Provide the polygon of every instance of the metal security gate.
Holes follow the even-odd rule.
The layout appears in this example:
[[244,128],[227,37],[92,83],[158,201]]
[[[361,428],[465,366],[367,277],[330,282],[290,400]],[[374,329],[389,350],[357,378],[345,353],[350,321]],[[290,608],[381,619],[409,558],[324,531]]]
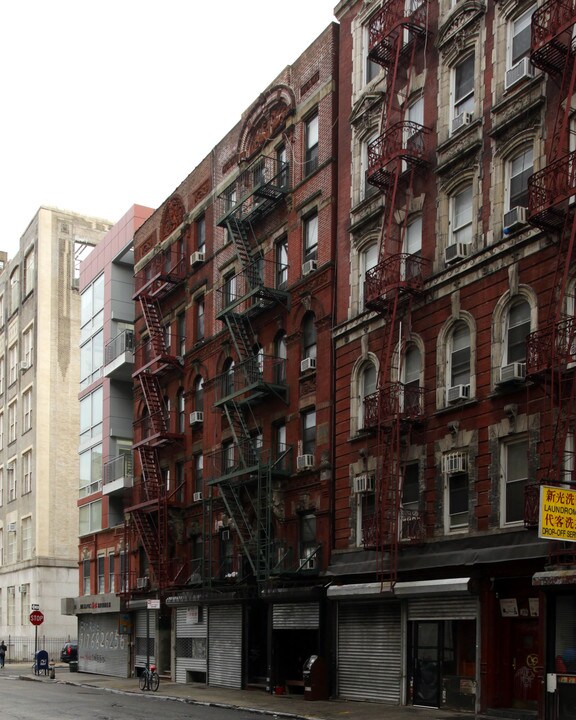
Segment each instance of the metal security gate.
[[273,607],[273,629],[318,629],[319,625],[319,603],[307,603],[305,604],[275,604]]
[[361,700],[384,701],[399,704],[401,695],[401,616],[399,603],[338,603],[338,693],[340,697],[353,700]]
[[201,673],[206,674],[207,668],[207,616],[206,609],[199,606],[177,607],[176,612],[176,683],[189,683],[191,673]]
[[125,678],[130,676],[129,660],[130,656],[130,635],[118,634],[119,622],[119,617],[117,613],[104,614],[84,615],[79,616],[78,631],[78,649],[79,671]]
[[[147,622],[146,618],[147,610],[141,610],[135,612],[135,667],[140,668],[145,667],[147,659]],[[149,621],[148,652],[151,665],[156,662],[155,651],[156,627],[156,619],[157,613],[153,611],[149,611]]]
[[242,605],[237,605],[211,606],[208,611],[209,644],[208,661],[208,684],[212,686],[228,687],[241,689],[242,682]]
[[407,602],[408,621],[419,620],[465,619],[476,619],[478,615],[478,599],[473,596],[446,596],[434,598],[428,597],[409,598]]

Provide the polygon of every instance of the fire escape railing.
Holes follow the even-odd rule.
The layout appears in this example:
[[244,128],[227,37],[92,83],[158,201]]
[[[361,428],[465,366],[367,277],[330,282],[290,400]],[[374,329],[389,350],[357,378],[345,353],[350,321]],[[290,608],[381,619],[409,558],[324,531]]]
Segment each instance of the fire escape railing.
[[134,331],[131,329],[124,330],[106,344],[104,353],[105,365],[113,362],[117,358],[127,352],[134,352],[135,348],[134,335]]
[[244,440],[238,440],[225,445],[206,455],[206,463],[208,474],[208,485],[214,485],[246,476],[245,480],[249,482],[254,479],[254,474],[259,471],[268,470],[274,475],[283,476],[292,474],[292,446],[286,446],[280,451],[275,453],[269,448],[259,447],[255,445],[254,441]]
[[375,428],[380,424],[387,424],[397,418],[409,422],[417,422],[422,420],[424,415],[424,388],[398,382],[391,382],[364,398],[364,427],[369,428]]
[[368,39],[369,51],[368,55],[371,60],[383,66],[389,65],[394,60],[394,45],[399,35],[406,31],[406,35],[402,38],[403,42],[402,52],[408,52],[412,43],[416,38],[425,34],[427,30],[427,21],[429,0],[411,0],[407,2],[395,0],[385,0],[381,8],[373,17],[369,25],[369,35]]
[[424,291],[424,283],[430,267],[430,262],[419,255],[401,253],[387,257],[372,268],[366,272],[364,286],[364,301],[367,308],[379,310],[383,304],[393,299],[399,293],[419,294]]
[[264,392],[273,386],[279,389],[286,389],[286,360],[277,356],[259,355],[247,359],[235,365],[228,371],[214,378],[215,392],[215,406],[230,399],[245,395],[249,400],[257,391]]
[[[428,164],[429,150],[429,139],[431,135],[430,129],[412,121],[399,121],[390,126],[387,130],[368,145],[368,156],[367,179],[370,184],[382,190],[386,190],[393,181],[395,175],[389,167],[393,163],[404,163],[408,166],[419,166]],[[396,168],[402,170],[402,166]]]
[[553,161],[541,170],[533,174],[528,180],[529,200],[529,222],[543,229],[558,230],[562,228],[568,208],[568,200],[576,195],[576,151],[573,151]]
[[186,259],[182,247],[172,245],[167,249],[159,252],[146,264],[144,268],[135,274],[135,287],[134,298],[138,298],[143,293],[150,297],[161,297],[185,279],[187,270]]
[[542,328],[529,334],[527,340],[526,375],[532,375],[551,370],[565,369],[571,364],[576,362],[576,318],[566,318],[556,323],[549,323]]
[[[426,532],[423,514],[417,510],[411,510],[400,508],[398,519],[398,541],[405,543],[419,543],[424,541],[426,536]],[[389,545],[392,541],[390,534],[390,516],[381,518],[376,514],[371,514],[363,518],[362,525],[362,543],[366,549],[377,547],[382,544]],[[384,529],[380,529],[379,522],[383,521],[385,525]]]
[[225,278],[222,283],[215,288],[215,305],[216,317],[221,319],[225,313],[233,312],[251,317],[259,314],[272,307],[279,302],[286,304],[289,294],[284,290],[278,287],[278,277],[283,276],[286,266],[275,261],[260,257],[252,261],[235,274]]
[[576,18],[576,8],[574,0],[549,0],[533,12],[531,23],[531,60],[533,64],[545,71],[554,75],[562,73],[566,58],[572,51],[572,27]]

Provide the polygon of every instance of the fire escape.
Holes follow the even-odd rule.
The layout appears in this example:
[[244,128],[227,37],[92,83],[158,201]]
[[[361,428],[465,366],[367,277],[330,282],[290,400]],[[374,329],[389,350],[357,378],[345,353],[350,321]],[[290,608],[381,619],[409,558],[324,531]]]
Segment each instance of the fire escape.
[[[576,24],[576,8],[571,0],[548,0],[533,13],[531,33],[531,63],[547,74],[557,87],[557,95],[548,94],[549,108],[553,109],[555,100],[556,121],[550,133],[546,149],[547,164],[529,179],[529,222],[544,231],[557,245],[557,262],[553,281],[550,285],[546,319],[538,330],[530,334],[527,343],[527,376],[542,388],[545,400],[541,425],[541,472],[538,484],[528,486],[526,494],[526,525],[537,524],[539,488],[541,484],[576,486],[574,462],[574,429],[576,417],[576,386],[574,375],[576,359],[576,335],[574,297],[569,291],[570,272],[574,262],[574,244],[576,236],[576,146],[570,120],[572,100],[576,84],[576,56],[573,32]],[[551,557],[576,562],[573,550],[563,548],[557,543],[550,543]]]
[[[215,380],[215,407],[222,411],[225,440],[209,460],[210,492],[204,515],[204,582],[226,578],[241,580],[252,575],[258,582],[267,579],[275,561],[275,546],[272,527],[272,482],[290,473],[290,447],[272,448],[264,434],[270,428],[260,428],[254,413],[258,404],[273,398],[288,399],[285,358],[265,354],[257,344],[253,323],[269,310],[279,304],[288,309],[289,297],[278,280],[282,272],[275,260],[265,256],[256,238],[255,227],[280,206],[289,188],[288,165],[268,156],[261,156],[237,177],[218,198],[218,225],[225,228],[235,248],[238,263],[233,273],[225,275],[221,286],[216,289],[216,316],[226,327],[230,340],[229,363]],[[213,534],[216,530],[236,537],[235,548],[239,551],[231,563],[221,558],[215,566]],[[228,519],[226,527],[214,527],[213,520],[222,510]]]
[[147,412],[134,423],[134,437],[133,448],[139,458],[141,473],[140,481],[134,484],[131,506],[126,508],[128,530],[139,539],[148,559],[151,578],[140,578],[136,589],[144,589],[153,581],[160,591],[183,580],[183,566],[169,557],[169,508],[175,504],[179,489],[169,492],[161,470],[159,451],[164,447],[182,441],[182,431],[177,424],[177,411],[168,407],[163,397],[160,378],[173,369],[181,370],[183,359],[173,354],[168,341],[160,304],[185,278],[185,259],[182,248],[173,246],[156,255],[136,277],[136,290],[134,298],[139,302],[148,333],[147,337],[137,350],[137,369],[133,377],[140,386]]
[[[399,545],[401,539],[416,540],[420,534],[414,518],[402,517],[402,496],[404,449],[409,447],[412,427],[424,418],[423,388],[402,382],[402,360],[411,323],[412,302],[422,295],[429,263],[419,255],[405,252],[407,226],[415,176],[424,177],[428,163],[431,130],[406,118],[406,103],[400,99],[404,88],[409,88],[417,54],[428,32],[428,1],[387,0],[371,21],[369,29],[369,58],[385,68],[387,85],[382,113],[381,134],[368,148],[368,182],[379,189],[384,199],[384,205],[378,264],[366,273],[364,294],[366,307],[379,313],[384,322],[377,392],[365,399],[366,426],[374,428],[377,436],[376,509],[373,528],[365,533],[364,545],[377,549],[380,578],[394,586],[397,576]],[[397,217],[405,218],[399,224]]]

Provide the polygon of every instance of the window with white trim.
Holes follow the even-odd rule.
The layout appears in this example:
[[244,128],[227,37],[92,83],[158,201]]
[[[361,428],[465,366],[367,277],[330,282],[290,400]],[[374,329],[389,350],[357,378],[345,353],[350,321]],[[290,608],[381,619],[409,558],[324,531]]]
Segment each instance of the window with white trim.
[[23,332],[22,337],[22,359],[27,365],[29,367],[33,366],[34,338],[34,327],[31,325]]
[[0,528],[0,566],[4,565],[4,528]]
[[30,515],[21,519],[21,559],[26,560],[32,558],[32,519]]
[[91,570],[91,564],[89,559],[84,559],[82,562],[82,586],[83,594],[87,595],[91,594],[90,580]]
[[316,359],[317,355],[317,339],[315,319],[314,313],[310,312],[305,315],[302,325],[302,355],[303,359],[310,358]]
[[7,563],[11,564],[16,562],[17,554],[17,532],[9,530],[7,534]]
[[302,413],[302,454],[309,454],[314,455],[316,447],[316,410],[309,410]]
[[16,441],[17,433],[17,402],[15,399],[8,407],[8,442],[9,444]]
[[4,413],[0,411],[0,449],[1,451],[4,447]]
[[17,469],[15,460],[13,460],[8,463],[6,470],[7,474],[7,502],[11,502],[16,500],[17,484],[17,478],[16,471]]
[[8,352],[8,362],[9,376],[8,378],[9,386],[15,383],[17,379],[18,375],[18,345],[16,341],[9,347]]
[[374,132],[363,141],[361,146],[360,181],[360,200],[362,200],[372,196],[378,192],[378,188],[368,182],[368,171],[369,149],[370,144],[377,139],[378,133]]
[[504,364],[509,364],[515,362],[524,362],[526,359],[526,340],[531,328],[531,311],[530,304],[523,299],[511,305],[506,315]]
[[304,262],[311,260],[316,260],[318,255],[318,216],[317,212],[314,212],[303,219],[303,256]]
[[445,533],[467,530],[469,521],[469,478],[466,472],[445,475],[444,496],[445,518]]
[[455,324],[450,336],[448,357],[449,369],[448,376],[450,379],[449,387],[454,387],[460,385],[469,385],[471,373],[471,358],[470,331],[468,325],[464,322],[460,321]]
[[528,179],[533,173],[533,149],[530,147],[524,149],[518,154],[511,158],[506,165],[507,179],[506,186],[507,204],[508,210],[517,207],[528,208]]
[[530,57],[531,43],[531,22],[532,16],[536,8],[534,5],[509,23],[508,40],[508,51],[507,68],[510,69],[519,63],[522,59]]
[[4,393],[5,385],[5,356],[1,354],[0,359],[0,394]]
[[22,424],[23,432],[29,431],[32,427],[32,415],[33,411],[32,394],[32,388],[27,388],[22,394]]
[[512,442],[503,443],[501,449],[501,465],[502,469],[501,480],[501,525],[519,524],[524,522],[524,499],[525,489],[528,479],[528,442],[526,438]]
[[35,281],[35,251],[33,247],[25,256],[24,265],[24,298],[34,289]]
[[102,595],[105,591],[105,554],[99,554],[97,560],[97,592]]
[[30,585],[27,583],[19,585],[20,597],[20,601],[21,621],[23,625],[30,625],[29,612],[30,604]]
[[316,170],[318,166],[319,129],[319,120],[317,112],[305,122],[305,156],[304,177],[308,176]]
[[459,242],[469,244],[472,242],[473,221],[473,189],[471,185],[465,187],[450,197],[450,244],[455,244]]
[[22,454],[22,495],[32,492],[33,474],[33,461],[32,450],[28,450]]
[[370,49],[369,44],[369,23],[362,28],[363,54],[364,63],[363,72],[363,76],[364,84],[367,84],[374,80],[383,68],[377,63],[371,60],[368,55]]
[[401,407],[404,412],[413,413],[417,414],[423,411],[420,393],[420,386],[422,370],[422,361],[420,349],[416,344],[410,343],[407,347],[404,356],[404,361],[401,368],[401,380],[403,384],[402,396],[400,397]]
[[102,503],[101,499],[84,505],[79,508],[79,535],[84,535],[101,530],[102,528]]
[[359,310],[361,313],[364,309],[364,296],[366,273],[378,265],[378,247],[376,243],[372,243],[361,249],[359,257]]
[[7,626],[13,626],[16,624],[15,609],[15,604],[16,590],[15,586],[7,586]]
[[377,380],[377,373],[376,368],[372,362],[366,362],[360,372],[358,380],[358,389],[359,393],[358,404],[358,430],[365,428],[366,419],[365,404],[366,398],[376,392]]
[[474,91],[475,71],[475,55],[470,55],[456,65],[452,68],[452,80],[453,88],[452,105],[453,109],[452,116],[452,128],[455,129],[455,119],[458,118],[462,119],[465,113],[473,114],[475,103]]

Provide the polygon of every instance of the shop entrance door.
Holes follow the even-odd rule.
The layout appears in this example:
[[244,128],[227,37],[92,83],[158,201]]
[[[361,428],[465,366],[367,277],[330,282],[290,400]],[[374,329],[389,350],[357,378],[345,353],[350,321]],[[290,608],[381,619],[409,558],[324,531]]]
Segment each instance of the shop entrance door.
[[538,627],[538,621],[534,619],[525,619],[520,618],[512,620],[510,644],[510,683],[512,707],[525,709],[536,710],[540,685],[539,675],[543,661],[540,653]]
[[413,705],[439,708],[440,697],[439,693],[440,689],[439,675],[440,671],[440,623],[432,621],[416,621],[414,625],[412,662],[413,666]]

